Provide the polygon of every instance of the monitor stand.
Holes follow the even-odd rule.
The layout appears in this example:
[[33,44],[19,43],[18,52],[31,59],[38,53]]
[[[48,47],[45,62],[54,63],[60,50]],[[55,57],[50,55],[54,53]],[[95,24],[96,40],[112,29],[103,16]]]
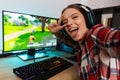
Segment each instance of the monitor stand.
[[34,49],[28,49],[28,51],[22,53],[17,55],[19,58],[25,61],[28,60],[40,58],[47,57],[50,55],[46,54],[46,51],[44,51],[38,50],[38,51],[33,48]]

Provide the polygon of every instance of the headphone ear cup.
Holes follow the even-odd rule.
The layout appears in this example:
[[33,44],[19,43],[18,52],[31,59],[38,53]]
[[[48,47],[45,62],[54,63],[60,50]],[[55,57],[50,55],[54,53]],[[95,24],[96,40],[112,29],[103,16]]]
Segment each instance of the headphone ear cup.
[[[62,29],[60,30],[62,34],[66,37],[68,36],[68,35],[64,29]],[[61,25],[62,27],[63,23],[62,21],[60,25]]]
[[93,11],[91,9],[89,13],[89,14],[92,26],[93,25],[95,24],[94,15]]
[[83,5],[80,6],[81,9],[86,22],[86,24],[89,29],[95,24],[94,21],[94,14],[92,10],[87,6]]
[[68,35],[64,29],[60,30],[65,37],[68,37]]
[[64,36],[68,39],[69,39],[72,44],[76,44],[76,42],[69,36],[65,30],[66,29],[61,29],[63,30],[60,30]]
[[94,16],[90,11],[88,14],[89,21],[91,26],[95,25],[94,24],[94,17],[92,16]]
[[[94,12],[90,9],[92,8],[87,7],[89,6],[81,5],[85,7],[84,9],[88,14],[89,21],[91,25],[94,25],[95,24],[94,19]],[[87,8],[87,12],[86,10]]]

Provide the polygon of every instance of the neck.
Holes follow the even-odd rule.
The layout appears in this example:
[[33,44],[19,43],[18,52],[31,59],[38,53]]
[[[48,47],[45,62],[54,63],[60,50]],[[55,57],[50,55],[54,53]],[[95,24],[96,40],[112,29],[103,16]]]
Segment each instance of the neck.
[[83,36],[78,42],[80,44],[85,41],[85,38],[89,30],[87,27]]

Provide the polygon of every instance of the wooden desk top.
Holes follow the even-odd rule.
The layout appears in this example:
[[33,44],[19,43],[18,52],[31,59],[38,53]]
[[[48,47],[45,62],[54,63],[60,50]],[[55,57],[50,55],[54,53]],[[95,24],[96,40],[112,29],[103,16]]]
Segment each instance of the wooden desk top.
[[[16,76],[13,72],[13,68],[14,68],[24,65],[28,64],[33,63],[33,60],[25,61],[23,61],[19,58],[15,56],[9,56],[11,57],[0,58],[0,80],[22,80],[20,78]],[[75,62],[74,66],[70,67],[69,68],[64,70],[50,78],[47,80],[80,80],[79,77],[78,73],[79,75],[77,68],[78,70],[77,65]],[[46,58],[42,58],[40,59],[36,59],[36,62],[38,60],[42,60]],[[58,53],[54,52],[51,52],[54,53],[55,53],[55,55],[59,53],[57,52]],[[49,54],[51,54],[50,52]],[[69,55],[68,53],[67,55]],[[61,53],[60,54],[61,56]]]

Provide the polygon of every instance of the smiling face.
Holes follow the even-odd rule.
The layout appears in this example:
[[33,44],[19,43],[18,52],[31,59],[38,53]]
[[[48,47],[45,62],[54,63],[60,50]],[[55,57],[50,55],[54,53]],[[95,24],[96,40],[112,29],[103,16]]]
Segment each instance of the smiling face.
[[64,19],[63,20],[63,24],[67,24],[67,27],[66,25],[65,30],[68,34],[74,41],[78,41],[82,39],[82,38],[88,30],[88,28],[86,26],[85,20],[83,15],[81,14],[83,13],[79,13],[81,12],[76,9],[72,8],[67,8],[63,13]]

